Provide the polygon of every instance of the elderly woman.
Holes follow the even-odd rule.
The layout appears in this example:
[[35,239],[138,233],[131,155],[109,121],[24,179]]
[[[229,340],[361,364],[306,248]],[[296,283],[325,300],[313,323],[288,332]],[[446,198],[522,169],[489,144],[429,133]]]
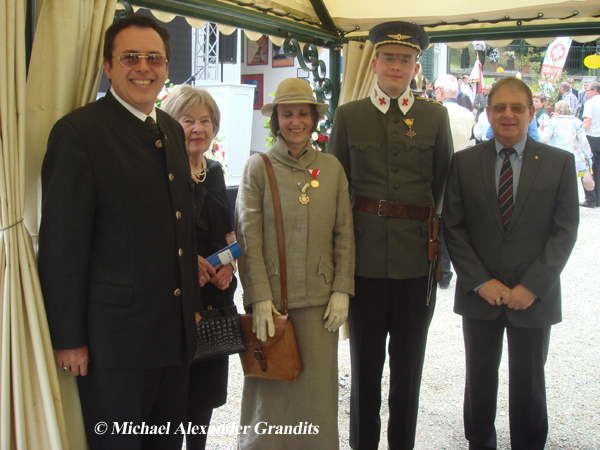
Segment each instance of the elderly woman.
[[574,154],[576,165],[576,169],[578,173],[583,173],[591,163],[592,154],[590,146],[586,136],[582,121],[572,115],[571,109],[569,105],[566,101],[558,101],[555,106],[555,110],[550,120],[540,126],[539,131],[542,142],[568,151]]
[[[232,264],[221,266],[216,270],[204,259],[235,241],[223,172],[220,163],[204,158],[204,153],[209,150],[219,130],[220,118],[220,111],[214,100],[208,92],[185,85],[176,88],[162,103],[162,109],[180,122],[185,132],[186,146],[191,168],[191,177],[194,183],[194,215],[196,223],[197,250],[199,257],[199,275],[202,294],[203,308],[229,306],[233,304],[233,297],[236,285]],[[195,425],[209,425],[213,408],[223,405],[227,399],[228,357],[197,363],[191,366],[188,411],[188,421]],[[187,450],[205,449],[206,434],[197,433],[186,436]]]
[[[242,449],[278,450],[283,448],[328,450],[338,448],[337,412],[338,408],[337,330],[347,317],[349,296],[354,294],[354,247],[353,222],[347,180],[343,168],[335,157],[316,151],[310,144],[310,136],[316,129],[319,118],[327,109],[327,105],[316,103],[310,85],[301,79],[294,78],[282,81],[277,88],[274,101],[261,109],[262,114],[270,118],[270,127],[277,140],[271,149],[266,152],[273,166],[282,206],[287,271],[288,313],[292,318],[304,370],[294,382],[245,378],[242,402],[241,425],[250,425],[246,432],[239,435],[238,446]],[[273,315],[280,307],[280,277],[276,228],[272,197],[265,164],[260,155],[254,155],[247,162],[241,180],[236,207],[236,234],[245,254],[239,261],[240,277],[244,290],[244,303],[253,310],[253,326],[258,338],[264,341],[273,334]],[[296,427],[300,424],[305,431],[310,424],[311,430],[302,434],[263,432],[265,426]]]

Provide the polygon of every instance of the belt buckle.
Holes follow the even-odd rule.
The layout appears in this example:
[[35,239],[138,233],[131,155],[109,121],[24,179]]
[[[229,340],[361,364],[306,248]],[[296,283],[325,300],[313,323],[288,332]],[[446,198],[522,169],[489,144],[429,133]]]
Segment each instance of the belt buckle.
[[379,200],[378,212],[377,213],[379,217],[387,217],[386,215],[381,213],[382,202],[384,202],[384,200]]

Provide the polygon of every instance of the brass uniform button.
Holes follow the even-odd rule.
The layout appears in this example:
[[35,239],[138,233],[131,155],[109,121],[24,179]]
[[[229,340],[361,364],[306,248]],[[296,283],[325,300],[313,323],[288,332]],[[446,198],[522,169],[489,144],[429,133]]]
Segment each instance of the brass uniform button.
[[158,140],[155,142],[155,146],[158,148],[162,148],[163,147],[163,143],[162,140]]
[[182,292],[181,289],[179,289],[179,288],[175,290],[174,293],[174,294],[176,297],[180,296]]
[[178,252],[178,253],[180,257],[183,256],[183,250],[180,248]]
[[169,180],[172,181],[176,178],[174,176],[171,172],[169,175]]
[[176,213],[176,217],[177,219],[181,219],[182,215],[181,212],[177,211]]

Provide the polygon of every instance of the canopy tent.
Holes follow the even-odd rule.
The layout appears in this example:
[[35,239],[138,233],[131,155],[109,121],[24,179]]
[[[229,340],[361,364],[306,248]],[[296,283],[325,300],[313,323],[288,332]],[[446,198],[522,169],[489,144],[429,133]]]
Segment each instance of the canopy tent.
[[193,17],[201,16],[208,20],[242,28],[255,29],[271,35],[285,37],[291,33],[301,42],[339,43],[341,38],[357,38],[366,36],[371,27],[380,22],[391,20],[403,20],[420,24],[430,34],[432,42],[451,42],[470,41],[475,37],[488,40],[562,36],[589,36],[586,42],[598,38],[600,26],[600,5],[597,0],[503,0],[501,10],[497,2],[478,2],[459,0],[432,0],[421,5],[409,0],[379,0],[372,2],[356,0],[135,0],[136,5],[162,10]]
[[[34,251],[39,217],[39,173],[49,129],[58,118],[93,99],[100,79],[102,34],[112,20],[116,0],[5,0],[0,7],[0,25],[5,32],[0,35],[0,145],[2,169],[0,175],[0,361],[0,450],[44,448],[51,449],[85,448],[74,378],[56,372],[36,268]],[[363,39],[373,25],[383,21],[398,19],[419,23],[430,33],[433,42],[454,42],[463,47],[475,38],[488,40],[543,39],[561,35],[587,41],[597,38],[600,28],[600,6],[597,0],[566,1],[550,0],[504,0],[502,11],[490,2],[466,2],[462,0],[433,0],[420,6],[406,0],[378,0],[374,2],[360,2],[355,0],[159,0],[134,0],[136,5],[159,11],[186,16],[192,20],[210,21],[283,39],[293,37],[299,41],[329,47],[335,55],[347,39]],[[344,64],[354,64],[358,73],[367,73],[361,69],[368,60],[359,42],[345,53]],[[26,60],[27,13],[32,14],[36,30],[27,77]],[[364,95],[357,91],[349,97]]]

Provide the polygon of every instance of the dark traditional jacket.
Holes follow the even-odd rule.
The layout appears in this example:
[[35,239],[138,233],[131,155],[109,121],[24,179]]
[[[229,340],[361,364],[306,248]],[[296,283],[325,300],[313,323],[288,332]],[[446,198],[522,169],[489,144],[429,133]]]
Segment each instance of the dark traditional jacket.
[[192,214],[192,184],[181,125],[158,109],[157,122],[162,134],[156,136],[109,93],[105,97],[65,116],[56,123],[51,132],[42,169],[43,198],[39,250],[39,272],[54,349],[73,349],[88,345],[91,363],[107,368],[154,368],[180,364],[183,349],[190,357],[195,349],[195,313],[198,288],[197,262]]

